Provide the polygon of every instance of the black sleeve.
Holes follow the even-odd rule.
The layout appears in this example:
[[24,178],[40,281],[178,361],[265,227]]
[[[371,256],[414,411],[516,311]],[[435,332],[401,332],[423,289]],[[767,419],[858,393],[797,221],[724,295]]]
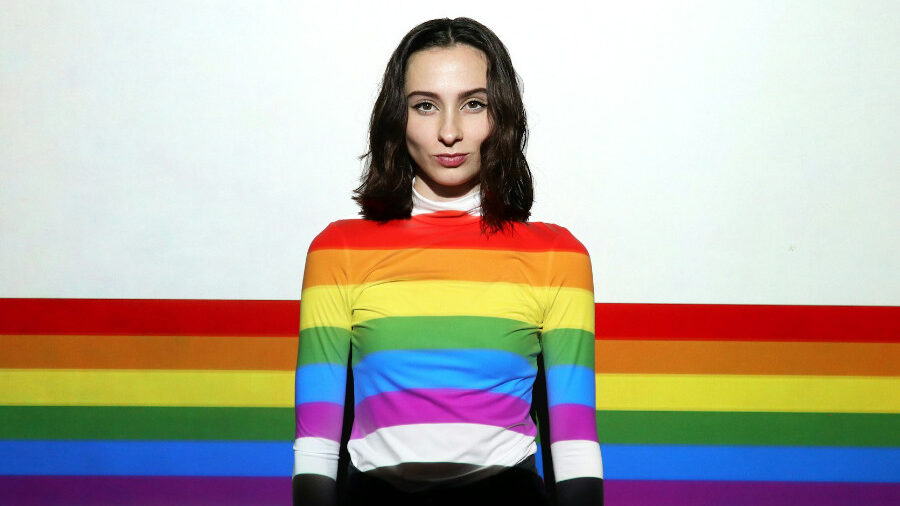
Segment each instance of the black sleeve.
[[575,478],[556,483],[556,496],[557,506],[602,506],[604,501],[603,490],[603,479],[597,478],[583,477],[585,478]]
[[335,481],[328,477],[322,475],[312,474],[297,474],[292,479],[292,486],[293,506],[336,506],[337,502],[336,495],[336,485]]

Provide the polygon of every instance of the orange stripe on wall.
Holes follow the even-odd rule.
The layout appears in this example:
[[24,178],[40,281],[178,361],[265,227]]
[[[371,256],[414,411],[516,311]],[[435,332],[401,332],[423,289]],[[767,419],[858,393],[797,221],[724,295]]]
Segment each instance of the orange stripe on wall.
[[256,370],[295,370],[297,357],[297,340],[278,337],[218,337],[196,336],[84,336],[62,335],[0,335],[0,368],[119,369]]
[[[596,370],[601,373],[720,374],[785,374],[873,376],[900,376],[900,344],[870,343],[733,342],[727,341],[638,341],[605,340],[595,342]],[[293,370],[296,362],[297,340],[276,337],[141,336],[140,336],[0,335],[0,368],[89,369],[180,369]]]
[[595,341],[595,362],[597,371],[601,373],[718,374],[842,375],[861,376],[900,376],[900,343],[828,343],[703,341],[617,340]]

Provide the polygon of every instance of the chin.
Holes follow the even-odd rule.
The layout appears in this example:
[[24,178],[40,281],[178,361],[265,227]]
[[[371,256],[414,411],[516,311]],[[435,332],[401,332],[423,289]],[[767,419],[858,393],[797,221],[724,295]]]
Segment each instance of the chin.
[[453,187],[466,185],[472,183],[474,179],[477,183],[478,174],[445,174],[447,173],[429,174],[425,173],[425,177],[438,184],[439,185],[447,187]]

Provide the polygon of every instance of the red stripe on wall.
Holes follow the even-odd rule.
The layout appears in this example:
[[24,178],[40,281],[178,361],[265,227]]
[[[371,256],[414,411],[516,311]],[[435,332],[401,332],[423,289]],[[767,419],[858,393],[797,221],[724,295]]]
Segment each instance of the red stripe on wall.
[[299,332],[299,301],[263,300],[131,299],[59,299],[9,298],[0,300],[0,334],[106,335],[229,336],[271,336],[296,337]]
[[[602,303],[596,305],[596,338],[601,339],[654,339],[677,340],[854,342],[900,342],[900,306],[823,306],[692,304],[648,304]],[[0,334],[116,335],[221,336],[248,336],[297,337],[299,330],[299,301],[277,300],[114,299],[42,299],[0,298]]]
[[900,306],[842,306],[774,305],[692,304],[630,304],[611,303],[596,305],[596,339],[655,339],[678,340],[765,341],[876,342],[900,342]]

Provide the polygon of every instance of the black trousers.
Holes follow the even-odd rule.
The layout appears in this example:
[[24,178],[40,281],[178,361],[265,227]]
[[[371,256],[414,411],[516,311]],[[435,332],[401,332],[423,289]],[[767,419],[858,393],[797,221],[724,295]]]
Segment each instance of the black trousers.
[[549,506],[550,502],[541,477],[536,473],[533,456],[520,464],[503,471],[495,475],[470,484],[449,488],[411,493],[400,491],[381,479],[367,475],[350,464],[347,476],[346,505],[350,506],[378,504],[382,502],[392,506],[496,506],[500,505],[521,506]]

